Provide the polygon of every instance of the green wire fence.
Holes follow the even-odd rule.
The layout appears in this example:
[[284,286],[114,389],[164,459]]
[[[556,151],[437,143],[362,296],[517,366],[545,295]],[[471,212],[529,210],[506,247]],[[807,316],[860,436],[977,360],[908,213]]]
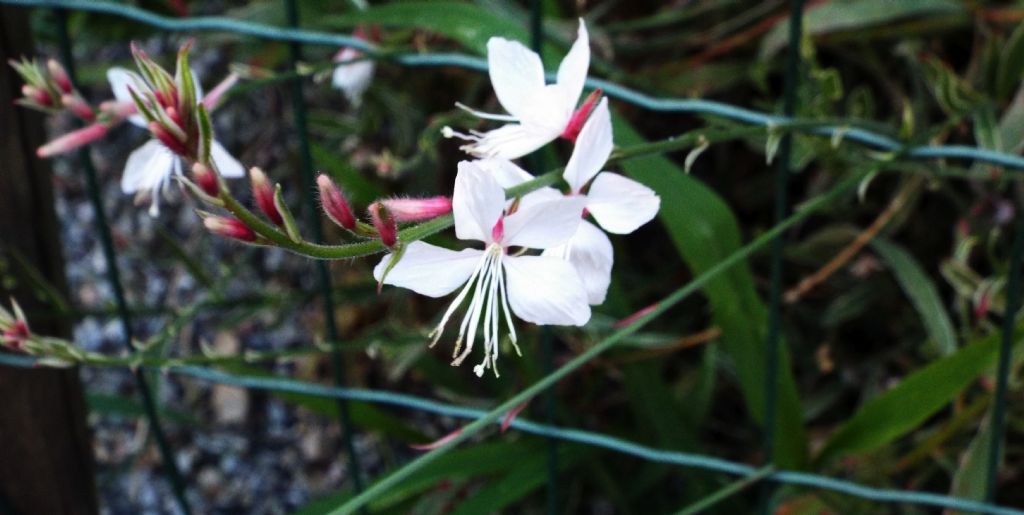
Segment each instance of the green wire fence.
[[[1024,513],[1018,510],[993,504],[1000,453],[1006,422],[1006,398],[1016,314],[1021,304],[1022,262],[1024,255],[1024,223],[1017,221],[1007,288],[1007,306],[999,355],[991,444],[989,449],[986,503],[932,493],[875,488],[811,473],[778,470],[772,465],[776,378],[779,363],[782,236],[787,229],[855,189],[860,181],[894,159],[960,159],[1024,170],[1024,157],[963,145],[914,145],[866,127],[813,123],[792,118],[801,67],[799,49],[803,0],[790,0],[790,27],[783,114],[775,115],[712,101],[654,97],[608,81],[590,77],[586,84],[620,100],[655,112],[685,112],[731,120],[771,131],[790,126],[782,135],[776,171],[775,226],[657,303],[650,311],[600,341],[516,395],[488,411],[455,406],[393,392],[345,388],[343,359],[337,346],[329,350],[336,382],[333,387],[287,379],[237,375],[195,366],[165,366],[166,372],[199,380],[253,389],[312,395],[336,400],[356,495],[331,513],[349,513],[362,509],[378,495],[485,428],[495,424],[501,416],[540,393],[706,285],[711,280],[764,247],[771,245],[771,289],[766,350],[765,417],[762,442],[765,462],[760,468],[703,455],[658,449],[602,434],[541,424],[517,417],[509,427],[551,439],[603,448],[645,460],[712,471],[740,477],[738,481],[684,509],[684,513],[695,513],[755,484],[762,484],[762,509],[768,508],[769,484],[795,485],[841,493],[881,503],[915,505],[991,514]],[[66,10],[82,10],[118,16],[169,31],[217,31],[291,43],[291,65],[300,62],[302,45],[349,46],[365,51],[370,57],[412,67],[459,67],[486,72],[486,60],[464,54],[386,54],[368,43],[348,36],[299,29],[295,0],[284,0],[290,28],[282,28],[219,17],[168,18],[139,8],[105,1],[63,0],[0,0],[0,3],[54,9],[66,69],[74,73],[70,41],[67,35]],[[364,488],[353,442],[353,431],[346,403],[350,401],[390,405],[473,421],[452,439]],[[854,175],[788,214],[787,192],[791,130],[853,142],[884,153],[873,168]],[[107,272],[127,346],[132,349],[131,309],[124,297],[94,169],[86,151],[80,155],[107,265]],[[292,96],[295,127],[299,137],[300,171],[315,241],[322,240],[320,219],[312,208],[312,172],[301,77],[292,77]],[[186,514],[191,511],[179,471],[158,419],[144,368],[135,372],[139,390],[180,509]],[[329,271],[321,260],[315,266],[320,280],[328,341],[338,341]],[[34,367],[36,358],[0,353],[0,365]],[[551,464],[549,471],[549,513],[557,510],[557,465]],[[539,2],[533,2],[533,46],[540,45]]]

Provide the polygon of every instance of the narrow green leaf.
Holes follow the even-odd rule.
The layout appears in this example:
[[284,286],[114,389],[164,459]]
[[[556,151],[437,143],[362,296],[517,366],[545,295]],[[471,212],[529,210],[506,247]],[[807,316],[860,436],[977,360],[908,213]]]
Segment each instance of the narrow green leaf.
[[944,407],[988,368],[992,366],[996,358],[1000,337],[1000,333],[994,333],[980,341],[963,347],[953,354],[940,359],[910,374],[898,385],[866,403],[854,416],[837,430],[818,456],[817,461],[824,463],[849,454],[870,451],[885,445],[915,428]]
[[957,349],[957,339],[955,330],[936,287],[914,258],[901,247],[885,240],[876,238],[872,243],[872,247],[886,263],[901,287],[910,299],[918,313],[931,341],[935,344],[937,349],[944,355],[952,354]]
[[1000,56],[996,82],[997,90],[997,98],[1002,99],[1008,98],[1019,87],[1024,76],[1024,24],[1017,24],[1016,28],[1007,41]]
[[[955,497],[980,501],[985,499],[987,483],[987,472],[989,448],[992,436],[992,413],[990,412],[983,418],[978,431],[961,458],[959,467],[954,475],[950,495]],[[958,514],[964,512],[950,512]]]
[[[662,199],[659,219],[665,226],[682,258],[696,275],[714,266],[741,247],[740,229],[735,215],[717,194],[698,180],[687,175],[663,155],[627,159],[621,163],[627,174],[655,190]],[[721,329],[723,348],[736,365],[736,372],[749,411],[756,422],[764,421],[764,392],[766,361],[764,347],[767,310],[758,295],[749,267],[738,265],[709,282],[703,291],[710,302],[713,323]],[[775,433],[778,465],[785,468],[801,468],[806,463],[807,443],[802,421],[801,408],[787,353],[782,354],[778,371],[778,398]],[[626,121],[615,118],[615,140],[621,145],[639,144],[645,141]]]

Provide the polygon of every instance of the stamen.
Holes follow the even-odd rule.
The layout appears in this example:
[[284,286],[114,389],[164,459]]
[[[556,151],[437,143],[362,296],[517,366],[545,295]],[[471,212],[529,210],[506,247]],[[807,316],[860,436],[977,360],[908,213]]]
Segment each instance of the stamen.
[[523,356],[517,344],[517,336],[514,324],[512,323],[511,312],[508,302],[507,289],[505,283],[505,276],[504,269],[502,269],[502,273],[499,274],[499,280],[498,284],[499,292],[499,296],[502,302],[502,307],[504,311],[504,317],[510,333],[510,340],[518,356]]
[[476,110],[460,102],[456,102],[455,105],[460,109],[480,118],[489,120],[509,122],[518,122],[517,118],[511,115],[494,114]]
[[[460,333],[456,345],[455,354],[459,355],[452,362],[452,366],[459,366],[465,359],[472,350],[480,320],[480,317],[484,302],[484,296],[480,294],[487,290],[490,284],[494,269],[492,264],[493,258],[493,253],[487,252],[487,263],[483,272],[483,275],[477,284],[470,307],[460,329]],[[458,354],[458,347],[460,347],[461,342],[469,330],[465,348],[462,354]]]
[[443,334],[444,328],[454,312],[462,303],[487,260],[487,255],[482,256],[470,277],[463,288],[458,295],[449,306],[438,325],[427,336],[433,338],[429,346],[431,348],[435,346]]

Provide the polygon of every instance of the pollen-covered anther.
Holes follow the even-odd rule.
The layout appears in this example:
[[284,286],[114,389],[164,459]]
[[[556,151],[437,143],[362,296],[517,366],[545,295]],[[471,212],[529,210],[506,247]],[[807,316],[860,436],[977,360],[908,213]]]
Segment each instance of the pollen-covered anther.
[[603,92],[600,88],[594,90],[584,101],[580,107],[574,112],[562,134],[561,137],[575,143],[580,132],[603,94]]
[[212,215],[204,217],[203,223],[206,228],[211,232],[220,236],[226,237],[246,242],[254,242],[256,239],[256,233],[244,223],[236,218]]

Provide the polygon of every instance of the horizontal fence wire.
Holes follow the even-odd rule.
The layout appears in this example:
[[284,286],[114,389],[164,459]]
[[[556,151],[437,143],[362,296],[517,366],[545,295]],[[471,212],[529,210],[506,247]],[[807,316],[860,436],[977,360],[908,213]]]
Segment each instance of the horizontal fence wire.
[[[487,71],[487,60],[464,54],[386,54],[362,40],[347,36],[316,31],[283,28],[214,16],[175,19],[134,7],[103,1],[47,0],[0,0],[0,3],[26,6],[62,8],[108,14],[130,19],[169,31],[225,31],[269,40],[327,46],[350,46],[364,51],[373,58],[383,59],[407,66],[449,66],[481,71]],[[486,415],[486,411],[458,407],[396,393],[326,386],[290,380],[239,376],[197,367],[170,367],[170,372],[205,380],[238,386],[400,406],[465,419],[477,419]],[[758,477],[764,472],[747,465],[700,455],[655,449],[605,435],[541,424],[519,418],[511,426],[524,432],[609,449],[653,461],[712,470],[748,478]],[[891,152],[901,151],[902,157],[925,159],[945,158],[969,160],[1024,170],[1024,158],[1006,153],[964,145],[922,145],[906,147],[895,138],[857,126],[836,124],[806,128],[804,132],[855,142],[876,150]],[[880,502],[906,503],[985,513],[1024,513],[1018,510],[937,494],[875,488],[819,475],[792,471],[778,471],[767,476],[764,480],[835,491]],[[693,99],[655,97],[602,79],[589,78],[587,84],[592,88],[602,88],[607,95],[652,111],[683,112],[719,117],[772,130],[781,125],[800,121],[793,118],[765,113],[719,102]],[[0,364],[19,366],[35,366],[35,358],[0,354]]]
[[[452,405],[406,394],[368,389],[335,387],[289,379],[240,375],[195,366],[167,367],[168,373],[214,383],[256,390],[296,394],[398,407],[465,420],[475,420],[488,413],[483,410]],[[524,433],[602,448],[648,461],[712,471],[742,477],[758,477],[764,471],[745,464],[698,454],[654,448],[604,434],[543,424],[517,417],[509,426]],[[775,471],[762,480],[836,492],[877,502],[911,504],[997,515],[1024,515],[1024,511],[940,494],[869,487],[852,482],[811,473],[791,471]],[[0,364],[30,368],[36,366],[36,358],[20,355],[0,354]]]
[[[479,71],[487,71],[487,60],[475,56],[453,53],[384,55],[376,47],[362,40],[343,35],[302,29],[289,29],[217,16],[205,16],[186,18],[175,18],[164,16],[139,8],[107,1],[63,0],[0,0],[0,3],[33,7],[59,7],[68,9],[101,13],[126,18],[169,31],[214,31],[235,33],[267,40],[333,47],[347,46],[364,51],[369,57],[389,60],[405,66],[443,66],[464,68]],[[849,125],[835,124],[799,130],[812,134],[832,137],[861,144],[873,149],[888,152],[905,151],[904,157],[919,159],[964,159],[1017,169],[1024,169],[1024,158],[1013,154],[966,145],[919,145],[907,147],[896,138],[863,128]],[[586,84],[592,88],[600,88],[609,96],[651,111],[692,113],[723,118],[746,124],[763,126],[769,129],[780,125],[800,121],[794,119],[709,100],[655,97],[606,80],[590,77]]]

